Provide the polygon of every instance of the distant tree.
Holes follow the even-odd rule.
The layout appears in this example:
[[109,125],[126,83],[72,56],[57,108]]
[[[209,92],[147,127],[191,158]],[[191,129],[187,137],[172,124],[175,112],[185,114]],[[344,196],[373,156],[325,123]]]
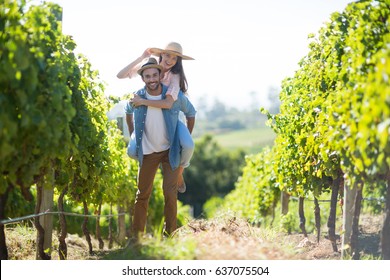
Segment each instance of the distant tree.
[[237,130],[245,128],[245,126],[240,120],[234,119],[236,120],[223,119],[221,120],[220,120],[218,124],[219,128],[223,129],[232,130]]
[[197,114],[196,116],[197,120],[201,119],[205,119],[207,110],[208,110],[207,101],[206,97],[203,96],[199,98],[196,106]]
[[211,121],[213,121],[221,117],[225,117],[227,113],[227,109],[225,104],[219,100],[215,98],[213,106],[212,105],[211,109],[206,112],[206,118]]
[[260,107],[260,105],[258,99],[258,92],[254,91],[250,91],[252,92],[249,92],[250,99],[250,103],[249,108],[251,111],[258,111]]
[[278,114],[280,111],[280,104],[279,95],[280,89],[275,87],[270,87],[268,90],[268,92],[267,97],[270,104],[268,109],[271,114]]
[[179,199],[184,203],[194,206],[194,217],[201,215],[203,205],[207,200],[213,196],[223,196],[230,192],[234,187],[237,180],[241,173],[241,170],[245,162],[245,154],[243,150],[231,151],[221,148],[211,135],[207,135],[197,141],[193,158],[192,158],[190,167],[185,170],[184,176],[187,186],[187,190],[184,194],[180,194]]

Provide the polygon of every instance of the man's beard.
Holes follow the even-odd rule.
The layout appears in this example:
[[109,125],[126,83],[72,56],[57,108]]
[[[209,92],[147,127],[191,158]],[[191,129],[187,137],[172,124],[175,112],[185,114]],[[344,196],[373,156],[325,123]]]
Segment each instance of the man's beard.
[[159,83],[157,82],[155,83],[148,83],[147,85],[147,89],[152,91],[156,91],[159,87]]

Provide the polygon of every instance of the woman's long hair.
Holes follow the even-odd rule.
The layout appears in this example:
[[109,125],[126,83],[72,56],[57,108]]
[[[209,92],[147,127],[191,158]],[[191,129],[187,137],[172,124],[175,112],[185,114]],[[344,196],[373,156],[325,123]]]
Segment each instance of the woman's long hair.
[[[186,93],[188,88],[188,85],[184,71],[182,63],[182,57],[178,56],[177,55],[177,60],[176,64],[169,70],[174,74],[179,74],[180,80],[179,87],[180,85],[180,90],[184,93]],[[161,63],[162,59],[162,57],[160,54],[159,63]]]

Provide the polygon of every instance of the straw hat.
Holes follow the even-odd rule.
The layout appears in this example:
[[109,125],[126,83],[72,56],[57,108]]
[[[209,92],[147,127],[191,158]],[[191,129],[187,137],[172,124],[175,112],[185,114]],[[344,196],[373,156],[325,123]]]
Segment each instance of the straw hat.
[[183,51],[181,45],[178,43],[174,42],[170,42],[165,48],[166,49],[152,48],[149,49],[152,54],[156,55],[160,55],[163,53],[169,53],[178,56],[182,57],[183,60],[194,60],[194,58],[184,55],[183,56]]
[[136,72],[140,75],[142,75],[142,72],[147,69],[151,68],[155,68],[160,70],[161,72],[163,67],[158,64],[156,59],[152,57],[150,57],[146,63],[142,65],[142,67]]

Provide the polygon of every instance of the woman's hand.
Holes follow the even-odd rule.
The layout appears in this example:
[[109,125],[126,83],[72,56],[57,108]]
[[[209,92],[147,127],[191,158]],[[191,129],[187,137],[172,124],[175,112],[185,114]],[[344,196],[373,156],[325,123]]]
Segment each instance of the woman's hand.
[[138,95],[134,95],[134,97],[130,99],[131,104],[135,107],[137,107],[145,104],[143,102],[144,100],[144,99]]
[[152,53],[150,52],[150,48],[147,48],[143,53],[141,57],[143,59],[150,57]]

